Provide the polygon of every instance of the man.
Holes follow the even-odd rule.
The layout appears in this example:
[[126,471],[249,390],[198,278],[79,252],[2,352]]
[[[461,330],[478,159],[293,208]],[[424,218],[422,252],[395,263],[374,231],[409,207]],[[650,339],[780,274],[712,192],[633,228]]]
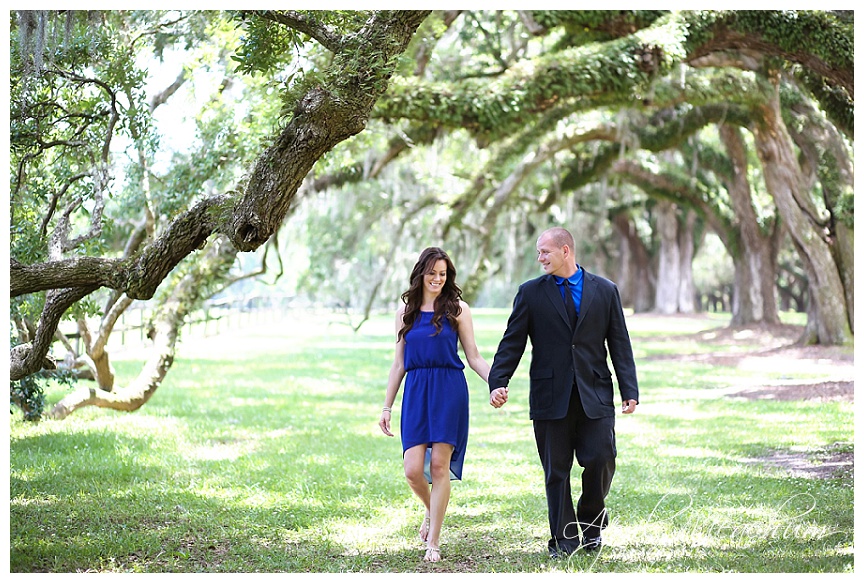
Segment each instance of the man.
[[[544,232],[537,241],[538,259],[546,274],[521,285],[514,299],[512,312],[489,374],[490,404],[498,409],[507,401],[509,383],[525,350],[527,338],[531,339],[529,408],[539,455],[544,471],[551,537],[548,544],[550,557],[567,556],[579,548],[594,552],[602,546],[601,531],[608,523],[605,501],[614,474],[616,452],[614,426],[615,416],[612,376],[607,365],[607,347],[618,381],[623,414],[634,413],[638,400],[638,387],[632,349],[617,287],[611,281],[586,272],[576,264],[573,236],[564,228],[553,228]],[[570,482],[574,454],[582,470],[582,492],[574,511]]]

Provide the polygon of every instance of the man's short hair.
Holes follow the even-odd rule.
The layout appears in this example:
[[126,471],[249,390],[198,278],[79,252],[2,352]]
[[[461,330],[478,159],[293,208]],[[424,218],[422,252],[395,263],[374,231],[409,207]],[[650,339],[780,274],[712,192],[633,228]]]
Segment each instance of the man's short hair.
[[571,233],[567,230],[561,227],[554,227],[547,230],[545,233],[549,235],[554,243],[559,248],[563,248],[564,245],[568,246],[571,251],[574,251],[575,242]]

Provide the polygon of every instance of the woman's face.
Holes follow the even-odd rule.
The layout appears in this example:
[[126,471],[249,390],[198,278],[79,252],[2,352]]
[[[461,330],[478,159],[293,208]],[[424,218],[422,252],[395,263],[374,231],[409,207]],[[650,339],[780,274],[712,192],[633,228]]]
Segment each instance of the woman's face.
[[445,260],[439,258],[433,265],[431,270],[424,274],[424,290],[429,294],[436,296],[440,294],[446,281],[447,275],[447,264]]

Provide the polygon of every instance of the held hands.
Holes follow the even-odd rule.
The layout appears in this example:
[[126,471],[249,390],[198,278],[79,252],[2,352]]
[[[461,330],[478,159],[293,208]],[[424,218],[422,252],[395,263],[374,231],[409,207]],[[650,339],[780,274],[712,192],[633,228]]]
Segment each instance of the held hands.
[[507,402],[508,398],[508,393],[509,389],[506,387],[500,387],[493,390],[490,394],[490,405],[496,408],[500,408],[502,406]]
[[636,400],[630,399],[622,403],[622,414],[631,414],[635,412],[636,407],[638,403]]

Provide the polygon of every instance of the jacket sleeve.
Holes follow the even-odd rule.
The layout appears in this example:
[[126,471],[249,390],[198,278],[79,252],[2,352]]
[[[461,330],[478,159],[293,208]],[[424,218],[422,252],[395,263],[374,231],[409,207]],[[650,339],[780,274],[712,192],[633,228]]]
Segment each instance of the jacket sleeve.
[[618,288],[614,286],[614,292],[610,306],[609,325],[607,335],[607,343],[610,356],[618,382],[620,394],[623,401],[631,399],[639,401],[639,391],[634,358],[628,330],[626,324]]
[[514,299],[512,312],[509,318],[505,332],[498,346],[488,378],[488,383],[490,392],[500,387],[507,387],[520,361],[526,347],[530,322],[529,312],[523,284],[519,289]]

